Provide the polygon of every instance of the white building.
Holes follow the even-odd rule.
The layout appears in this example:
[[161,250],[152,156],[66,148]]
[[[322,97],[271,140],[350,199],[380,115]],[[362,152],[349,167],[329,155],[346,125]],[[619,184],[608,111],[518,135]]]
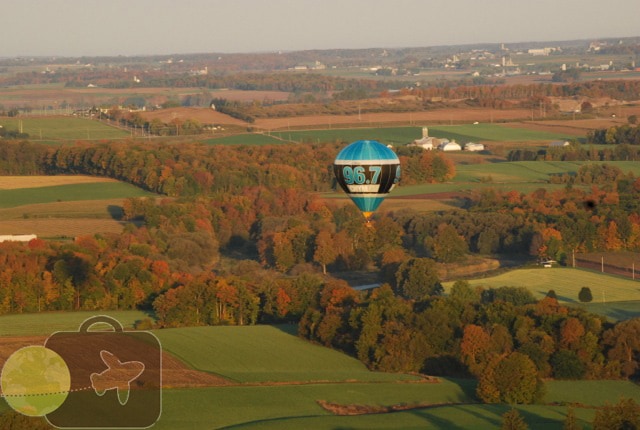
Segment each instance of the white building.
[[428,128],[423,126],[422,131],[422,138],[413,141],[406,145],[412,147],[420,147],[425,150],[432,150],[437,147],[441,144],[443,140],[428,135]]
[[462,149],[461,147],[457,142],[453,141],[443,141],[438,147],[439,150],[447,152],[454,151],[461,151]]
[[464,145],[464,150],[467,151],[483,151],[485,148],[484,144],[472,142],[469,142]]
[[549,144],[550,147],[565,147],[570,146],[570,142],[568,141],[554,141]]
[[407,146],[414,147],[420,147],[425,150],[433,150],[436,145],[434,145],[434,142],[435,138],[431,137],[422,137],[424,138],[414,140],[414,141],[408,144],[407,145]]
[[0,242],[10,241],[27,242],[37,238],[38,237],[34,234],[23,234],[19,235],[0,235]]

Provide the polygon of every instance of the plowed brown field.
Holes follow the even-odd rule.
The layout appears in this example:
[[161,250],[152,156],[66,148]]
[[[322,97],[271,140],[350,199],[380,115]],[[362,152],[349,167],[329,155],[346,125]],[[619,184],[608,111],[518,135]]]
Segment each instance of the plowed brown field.
[[421,124],[432,122],[458,123],[463,122],[467,123],[476,121],[481,122],[496,122],[502,120],[528,119],[531,115],[531,111],[527,109],[517,109],[503,110],[472,108],[448,108],[428,111],[395,113],[370,113],[358,115],[323,115],[282,118],[264,118],[256,119],[254,126],[259,128],[273,130],[290,127],[329,127],[335,125],[358,124],[364,126],[376,127],[383,124],[396,123],[417,123]]
[[155,111],[141,112],[140,116],[147,121],[151,121],[157,119],[163,122],[168,123],[175,119],[183,121],[188,119],[195,120],[203,124],[239,125],[244,126],[249,125],[246,122],[214,110],[206,108],[193,108],[182,107],[178,108],[164,109]]

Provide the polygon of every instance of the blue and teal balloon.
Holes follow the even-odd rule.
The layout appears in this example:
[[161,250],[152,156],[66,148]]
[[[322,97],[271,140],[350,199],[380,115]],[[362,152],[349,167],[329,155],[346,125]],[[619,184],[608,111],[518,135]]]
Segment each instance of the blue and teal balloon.
[[400,162],[395,152],[378,141],[370,140],[360,140],[352,143],[340,151],[334,162],[334,173],[338,183],[345,192],[362,212],[368,221],[372,214],[377,209],[387,195],[400,180],[401,173]]

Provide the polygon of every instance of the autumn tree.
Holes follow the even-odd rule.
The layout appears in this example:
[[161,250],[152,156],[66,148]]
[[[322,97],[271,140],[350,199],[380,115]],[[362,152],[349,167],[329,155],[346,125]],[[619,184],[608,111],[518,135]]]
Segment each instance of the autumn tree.
[[520,413],[515,409],[511,409],[502,415],[502,419],[501,430],[526,430],[529,428]]
[[327,274],[326,266],[332,263],[336,260],[338,253],[333,242],[332,236],[330,232],[322,229],[315,237],[315,250],[313,256],[314,261],[320,264],[323,270],[323,274]]
[[563,423],[563,430],[582,430],[582,426],[578,424],[574,409],[573,407],[569,407],[567,411],[567,415]]
[[620,322],[613,327],[605,331],[602,336],[602,343],[604,347],[606,355],[609,360],[619,364],[622,376],[627,377],[634,377],[638,372],[640,356],[640,318],[633,319]]
[[440,224],[434,237],[431,243],[431,247],[434,258],[439,261],[447,263],[451,263],[463,259],[468,252],[468,246],[465,240],[451,224]]
[[473,374],[479,375],[486,364],[490,347],[490,335],[481,327],[474,324],[468,324],[464,329],[461,343],[460,344],[460,350],[465,363]]
[[507,356],[500,358],[489,363],[479,382],[477,392],[482,401],[489,403],[502,402],[514,404],[530,404],[541,398],[544,393],[544,386],[542,380],[538,377],[535,365],[527,355],[517,352],[513,352]]
[[593,425],[593,430],[609,430],[632,429],[636,429],[640,428],[640,406],[633,399],[629,399],[622,398],[619,402],[613,405],[608,404],[597,410],[594,418]]

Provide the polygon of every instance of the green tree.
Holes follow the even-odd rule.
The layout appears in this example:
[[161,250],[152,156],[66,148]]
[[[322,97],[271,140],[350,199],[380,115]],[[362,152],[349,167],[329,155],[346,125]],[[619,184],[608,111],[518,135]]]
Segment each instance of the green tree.
[[438,275],[435,263],[432,259],[426,258],[411,258],[400,265],[396,274],[396,293],[405,298],[416,300],[424,300],[430,296],[439,295],[444,291]]
[[551,358],[551,364],[553,371],[553,376],[558,379],[563,379],[578,380],[584,377],[586,370],[585,366],[574,351],[562,349],[553,354]]
[[468,246],[465,240],[451,224],[440,224],[432,243],[432,252],[436,260],[447,263],[450,263],[462,260],[468,252]]
[[544,394],[544,386],[542,381],[539,377],[534,362],[526,355],[518,352],[514,352],[505,357],[499,357],[488,364],[479,381],[477,392],[481,400],[486,403],[504,402],[512,404],[530,404],[540,399]]
[[593,299],[592,293],[589,287],[582,287],[580,291],[579,290],[578,298],[580,302],[587,303],[592,301]]

